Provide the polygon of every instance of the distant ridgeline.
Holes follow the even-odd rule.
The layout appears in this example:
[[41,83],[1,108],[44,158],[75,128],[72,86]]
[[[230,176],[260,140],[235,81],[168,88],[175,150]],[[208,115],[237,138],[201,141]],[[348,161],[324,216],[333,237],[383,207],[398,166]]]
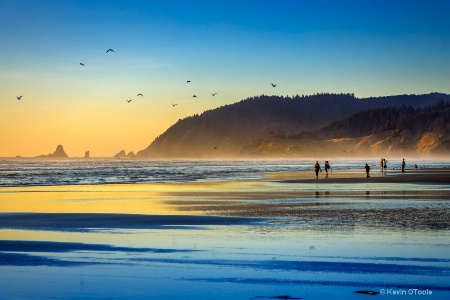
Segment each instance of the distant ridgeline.
[[289,97],[263,95],[246,99],[234,104],[224,106],[196,115],[181,119],[153,141],[147,148],[138,152],[137,157],[240,157],[273,157],[280,156],[339,157],[407,154],[436,155],[450,154],[449,102],[450,95],[437,93],[421,95],[405,95],[357,99],[353,94],[323,94]]

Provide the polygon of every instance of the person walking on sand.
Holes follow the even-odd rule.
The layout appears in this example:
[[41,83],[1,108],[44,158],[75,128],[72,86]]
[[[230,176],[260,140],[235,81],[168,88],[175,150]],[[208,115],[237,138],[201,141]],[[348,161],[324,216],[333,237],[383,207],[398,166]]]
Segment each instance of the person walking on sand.
[[328,170],[331,169],[331,168],[328,161],[325,161],[324,166],[326,174],[326,178],[328,178]]
[[315,172],[316,176],[316,179],[318,179],[318,175],[319,171],[321,171],[320,165],[317,160],[314,165]]
[[406,162],[405,164],[405,160],[403,157],[402,164],[402,172],[405,172],[405,168]]
[[370,167],[366,162],[365,167],[366,173],[367,177],[366,175],[367,178],[370,177],[370,173],[369,175],[370,171]]
[[387,160],[385,159],[383,159],[384,165],[383,164],[384,170],[385,173],[387,170]]

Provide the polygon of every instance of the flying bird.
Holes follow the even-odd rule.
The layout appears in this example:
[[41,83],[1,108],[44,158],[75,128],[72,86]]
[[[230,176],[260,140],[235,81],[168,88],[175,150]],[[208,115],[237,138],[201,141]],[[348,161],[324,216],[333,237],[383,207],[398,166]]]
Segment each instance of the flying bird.
[[217,149],[219,147],[215,146],[214,145],[214,149]]
[[192,81],[188,80],[187,83],[190,83]]
[[144,95],[140,93],[138,94],[136,95],[138,96],[142,96]]
[[114,52],[114,50],[113,49],[109,49],[105,52],[108,53],[110,51]]
[[177,104],[172,104],[173,107],[177,106]]
[[218,93],[212,93],[212,96],[214,96]]
[[84,67],[85,65],[82,63],[79,64]]
[[133,100],[131,99],[126,101],[128,102],[129,103]]
[[197,98],[197,96],[195,95],[192,96],[195,98]]
[[271,83],[272,87],[276,87],[278,85],[276,84]]
[[23,95],[15,97],[18,99],[16,100],[21,100],[22,96]]

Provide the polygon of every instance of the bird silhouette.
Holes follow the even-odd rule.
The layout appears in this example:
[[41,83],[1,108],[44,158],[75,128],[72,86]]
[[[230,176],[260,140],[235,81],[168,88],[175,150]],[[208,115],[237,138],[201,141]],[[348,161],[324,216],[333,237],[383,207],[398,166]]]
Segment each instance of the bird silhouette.
[[192,96],[195,98],[197,98],[197,96],[195,95]]
[[177,106],[177,104],[172,104],[173,107]]
[[217,149],[219,147],[215,146],[214,145],[214,149]]
[[82,63],[79,64],[84,67],[85,65]]
[[188,80],[187,83],[190,83],[192,81]]
[[18,99],[16,100],[21,100],[22,96],[23,95],[15,97]]
[[129,103],[133,100],[131,99],[126,101],[128,102]]
[[276,87],[278,85],[276,84],[271,83],[272,87]]
[[214,96],[218,93],[212,93],[212,96]]
[[138,96],[142,96],[144,95],[140,93],[138,94],[136,95]]
[[107,53],[111,51],[114,52],[114,50],[113,49],[109,49],[105,52]]

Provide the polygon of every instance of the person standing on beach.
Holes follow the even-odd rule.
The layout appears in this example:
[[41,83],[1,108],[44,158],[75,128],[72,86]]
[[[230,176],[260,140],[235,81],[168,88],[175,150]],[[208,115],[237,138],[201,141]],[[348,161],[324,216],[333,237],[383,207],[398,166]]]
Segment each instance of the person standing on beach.
[[417,169],[417,164],[414,164],[414,171],[418,170]]
[[383,174],[384,166],[384,160],[382,157],[380,163],[381,171]]
[[370,167],[366,162],[365,167],[366,173],[367,177],[366,175],[367,178],[370,177],[370,173],[369,175],[370,171]]
[[406,162],[405,164],[405,160],[403,157],[402,164],[402,172],[405,172],[405,168]]
[[314,166],[316,177],[316,179],[318,179],[318,175],[319,171],[321,171],[320,165],[317,160],[315,164],[314,165]]
[[387,160],[385,159],[383,159],[383,164],[384,162],[383,168],[384,166],[384,172],[388,171],[387,170]]
[[326,178],[328,178],[328,169],[332,169],[331,168],[328,161],[325,161],[324,166],[326,174]]

